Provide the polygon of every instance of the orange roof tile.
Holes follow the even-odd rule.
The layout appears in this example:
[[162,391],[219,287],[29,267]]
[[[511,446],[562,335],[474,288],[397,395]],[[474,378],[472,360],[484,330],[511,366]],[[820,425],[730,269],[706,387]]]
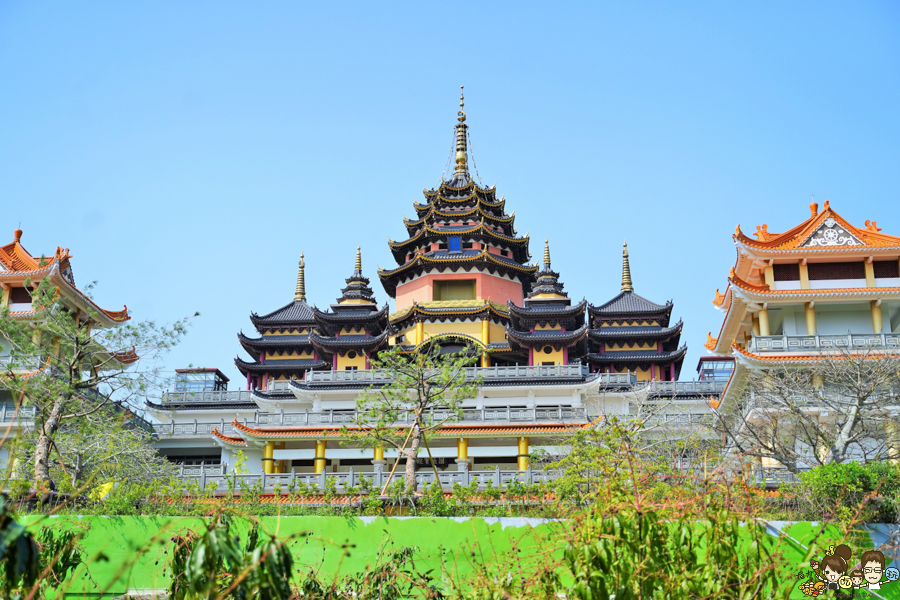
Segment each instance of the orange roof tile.
[[[783,233],[769,233],[766,225],[758,226],[755,234],[756,240],[744,234],[738,225],[734,238],[738,241],[748,246],[761,249],[784,250],[799,248],[804,245],[829,218],[858,240],[861,244],[849,244],[838,246],[829,246],[830,249],[846,249],[867,247],[890,248],[900,248],[900,237],[880,233],[880,228],[874,223],[867,220],[865,228],[859,228],[852,225],[831,208],[827,200],[821,213],[817,211],[817,205],[809,205],[814,213],[805,221]],[[807,246],[812,249],[816,249],[821,246]]]
[[214,428],[212,432],[213,436],[218,439],[229,445],[242,446],[246,446],[246,441],[239,437],[232,437],[226,436],[219,432],[217,428]]
[[[490,435],[491,436],[523,436],[563,434],[590,427],[591,423],[565,424],[555,424],[496,425],[486,424],[462,425],[461,424],[445,425],[436,431],[435,435],[439,437],[469,437]],[[232,424],[239,433],[258,438],[304,438],[347,437],[342,432],[342,428],[336,427],[321,427],[294,429],[254,428],[246,426],[235,419]],[[350,434],[363,431],[358,427],[348,427]],[[407,431],[408,427],[397,427],[398,434]],[[226,440],[220,433],[215,435],[221,439]]]
[[[731,348],[740,354],[755,361],[772,363],[787,362],[818,362],[830,360],[842,360],[846,358],[846,355],[838,351],[813,354],[779,354],[771,356],[764,356],[752,352],[734,343]],[[886,357],[885,353],[865,353],[865,360],[874,360]]]

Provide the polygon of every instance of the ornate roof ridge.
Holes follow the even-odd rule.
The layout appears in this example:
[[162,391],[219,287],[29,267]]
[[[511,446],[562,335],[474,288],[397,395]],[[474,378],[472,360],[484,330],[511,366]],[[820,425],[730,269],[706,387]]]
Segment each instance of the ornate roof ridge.
[[383,269],[379,268],[378,274],[382,279],[392,276],[423,262],[428,262],[438,264],[442,263],[465,262],[472,262],[481,259],[485,259],[498,265],[520,271],[526,273],[534,273],[538,269],[537,265],[525,265],[514,261],[508,262],[485,250],[481,250],[478,254],[466,257],[459,256],[455,256],[444,258],[436,258],[428,257],[422,254],[417,254],[416,257],[394,269]]
[[[412,242],[417,241],[420,237],[424,236],[426,231],[436,235],[453,237],[465,234],[470,234],[480,230],[489,237],[495,238],[509,243],[513,243],[527,246],[530,240],[528,235],[521,237],[511,237],[496,232],[486,227],[483,221],[467,229],[461,229],[449,231],[435,228],[426,224],[422,228],[417,234],[403,241],[397,242],[389,239],[389,247],[392,249],[398,249]],[[454,226],[457,227],[466,227],[464,226]]]
[[827,200],[822,211],[818,213],[818,205],[814,203],[810,205],[811,217],[783,233],[768,232],[766,224],[757,227],[756,240],[741,232],[740,224],[736,228],[734,239],[747,246],[759,249],[782,250],[806,248],[817,248],[821,246],[804,246],[830,218],[854,238],[863,244],[856,244],[852,238],[847,238],[845,242],[840,241],[839,235],[831,242],[820,244],[823,246],[848,249],[879,247],[900,247],[900,237],[879,233],[880,229],[875,222],[866,221],[866,228],[860,228],[851,224],[833,209]]
[[[633,291],[622,291],[616,296],[602,305],[596,306],[589,304],[588,311],[593,315],[599,316],[605,314],[645,314],[664,313],[670,311],[673,307],[673,303],[670,299],[665,305],[660,305],[647,299]],[[611,307],[617,302],[626,298],[636,300],[634,308],[626,307],[619,309]]]

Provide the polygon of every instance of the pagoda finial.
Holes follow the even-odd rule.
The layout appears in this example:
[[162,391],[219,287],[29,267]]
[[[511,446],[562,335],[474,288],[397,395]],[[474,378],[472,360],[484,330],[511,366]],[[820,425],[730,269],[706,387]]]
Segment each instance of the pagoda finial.
[[550,256],[549,243],[548,239],[545,239],[544,259],[544,263],[545,267],[549,267],[551,263]]
[[621,291],[626,292],[633,292],[633,287],[630,270],[629,255],[627,248],[627,239],[623,244],[623,263],[622,284]]
[[464,110],[464,105],[463,86],[461,86],[460,107],[458,114],[458,123],[456,126],[456,155],[455,159],[456,163],[455,173],[458,174],[468,176],[467,161],[467,133],[466,116]]
[[356,273],[357,272],[361,273],[362,269],[361,256],[361,247],[359,246],[358,245],[354,269]]
[[304,255],[301,251],[301,258],[299,263],[298,276],[295,292],[295,300],[304,301],[306,300],[305,289],[305,268]]

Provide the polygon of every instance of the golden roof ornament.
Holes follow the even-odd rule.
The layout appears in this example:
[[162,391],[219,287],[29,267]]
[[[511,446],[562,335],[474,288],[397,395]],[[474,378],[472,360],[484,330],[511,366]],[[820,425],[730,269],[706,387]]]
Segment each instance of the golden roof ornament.
[[633,292],[633,287],[630,270],[629,255],[627,248],[627,240],[623,244],[623,263],[622,284],[621,291],[626,292]]
[[299,264],[298,275],[295,293],[295,300],[306,301],[305,288],[305,268],[304,255],[301,251],[301,258]]
[[544,264],[548,269],[549,267],[551,262],[550,258],[549,243],[548,239],[545,238],[544,260]]
[[362,247],[358,246],[357,251],[354,270],[357,272],[361,273],[362,269],[361,258],[361,248]]
[[468,176],[467,163],[467,133],[466,116],[464,110],[464,101],[463,90],[464,86],[461,86],[460,105],[460,109],[458,113],[458,119],[459,123],[456,126],[456,153],[455,160],[456,164],[455,173],[458,174]]

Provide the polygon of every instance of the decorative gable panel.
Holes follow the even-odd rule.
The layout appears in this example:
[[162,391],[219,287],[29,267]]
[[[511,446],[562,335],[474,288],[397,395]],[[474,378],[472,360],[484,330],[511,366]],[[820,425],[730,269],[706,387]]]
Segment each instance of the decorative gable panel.
[[862,246],[866,245],[833,218],[829,216],[822,224],[800,247],[854,246]]

